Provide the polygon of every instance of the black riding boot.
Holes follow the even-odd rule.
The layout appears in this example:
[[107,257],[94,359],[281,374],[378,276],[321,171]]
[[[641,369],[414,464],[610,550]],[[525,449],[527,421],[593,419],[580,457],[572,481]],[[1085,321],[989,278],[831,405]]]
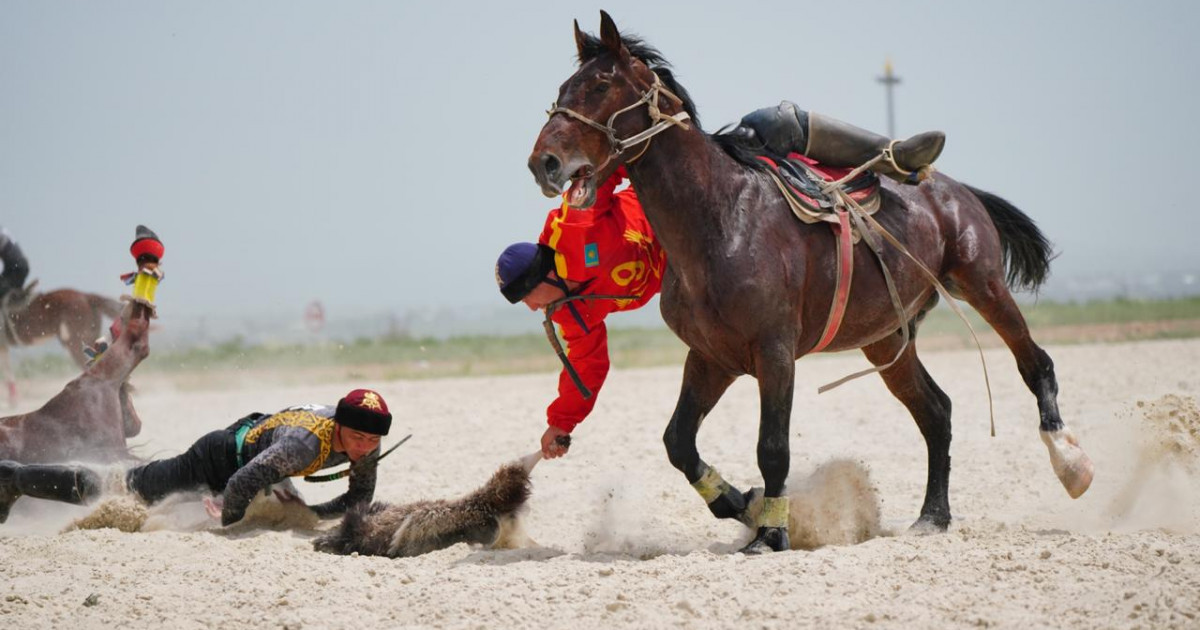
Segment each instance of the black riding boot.
[[937,131],[921,133],[893,145],[891,139],[830,117],[804,111],[791,102],[785,101],[778,106],[759,109],[744,117],[733,133],[758,139],[769,152],[782,156],[792,152],[798,152],[823,164],[844,167],[856,167],[874,158],[891,145],[892,160],[883,160],[875,164],[871,170],[906,183],[919,183],[927,173],[927,169],[939,156],[945,144],[945,134]]
[[14,477],[19,464],[9,461],[0,461],[0,523],[4,523],[7,519],[12,504],[20,497],[20,493],[15,487]]
[[0,465],[0,524],[6,520],[12,504],[21,496],[26,496],[76,504],[83,504],[98,496],[102,488],[102,480],[98,474],[86,468],[60,465],[25,465],[10,461],[2,461]]

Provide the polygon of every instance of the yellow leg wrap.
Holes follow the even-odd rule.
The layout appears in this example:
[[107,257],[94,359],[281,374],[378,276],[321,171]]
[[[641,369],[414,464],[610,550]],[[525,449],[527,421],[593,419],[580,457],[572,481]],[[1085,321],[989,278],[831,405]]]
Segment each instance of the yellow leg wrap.
[[723,494],[732,490],[730,484],[724,480],[715,468],[709,467],[699,480],[691,485],[707,503],[711,503]]
[[136,275],[133,287],[133,296],[135,300],[142,301],[148,304],[153,304],[157,286],[159,282],[159,278],[151,274],[143,272],[140,272]]
[[758,525],[761,527],[779,527],[786,528],[788,525],[789,501],[788,497],[764,497],[762,511],[759,516]]

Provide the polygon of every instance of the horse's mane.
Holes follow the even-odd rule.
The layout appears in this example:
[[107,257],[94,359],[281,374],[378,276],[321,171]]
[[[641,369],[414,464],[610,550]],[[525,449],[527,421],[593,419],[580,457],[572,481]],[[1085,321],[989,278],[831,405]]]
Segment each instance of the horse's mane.
[[[697,129],[701,129],[700,123],[694,102],[687,91],[676,80],[669,64],[659,51],[637,36],[622,35],[622,41],[633,57],[642,61],[652,71],[656,74],[667,88],[681,99],[683,108],[690,115],[690,121]],[[583,42],[577,59],[581,65],[609,51],[600,38],[584,33]]]
[[[622,41],[632,56],[642,61],[652,71],[659,76],[664,85],[681,99],[683,108],[690,115],[690,121],[698,130],[702,130],[694,102],[687,90],[678,83],[672,71],[670,63],[664,58],[661,52],[637,36],[622,34]],[[762,147],[747,141],[744,137],[730,134],[731,125],[727,125],[715,133],[706,135],[739,164],[754,170],[768,170],[767,166],[756,157],[762,154]],[[609,51],[600,38],[584,33],[583,40],[578,56],[578,61],[581,65]]]
[[766,163],[757,158],[764,153],[764,147],[759,143],[753,142],[743,135],[735,135],[728,133],[734,125],[727,125],[708,137],[737,162],[748,169],[766,172],[771,171]]

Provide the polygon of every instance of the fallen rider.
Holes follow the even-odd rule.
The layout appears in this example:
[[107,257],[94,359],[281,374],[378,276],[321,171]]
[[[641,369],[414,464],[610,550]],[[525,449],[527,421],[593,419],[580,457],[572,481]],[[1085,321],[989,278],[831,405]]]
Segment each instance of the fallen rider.
[[[303,477],[327,468],[350,463],[348,491],[327,502],[308,507],[321,518],[338,517],[355,504],[368,504],[373,499],[381,438],[389,433],[392,417],[383,398],[372,390],[354,389],[334,406],[295,406],[270,415],[253,413],[226,428],[205,434],[181,455],[136,466],[124,473],[124,488],[150,505],[174,493],[206,489],[220,497],[203,499],[209,515],[226,527],[241,520],[254,496],[292,477]],[[103,493],[103,477],[95,470],[81,466],[34,464],[0,461],[0,523],[4,522],[14,501],[23,496],[77,504],[91,503]],[[300,502],[294,494],[276,492],[280,500]]]

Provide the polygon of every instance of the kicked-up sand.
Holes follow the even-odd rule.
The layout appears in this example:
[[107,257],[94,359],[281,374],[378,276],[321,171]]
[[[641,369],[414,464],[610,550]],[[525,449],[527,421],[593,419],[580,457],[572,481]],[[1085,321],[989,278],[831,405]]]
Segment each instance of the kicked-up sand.
[[[94,506],[74,507],[22,499],[0,531],[0,623],[12,628],[558,628],[1030,627],[1200,628],[1200,340],[1048,347],[1058,373],[1062,414],[1096,464],[1095,482],[1081,499],[1071,500],[1056,479],[1038,433],[1037,406],[1004,349],[987,350],[998,436],[989,438],[987,404],[978,358],[973,351],[926,352],[926,367],[955,403],[950,498],[954,521],[945,535],[909,535],[924,496],[927,452],[913,420],[876,377],[866,377],[819,396],[815,388],[866,364],[857,352],[800,360],[791,430],[793,551],[753,559],[734,553],[750,536],[739,523],[715,520],[666,457],[660,438],[679,391],[681,368],[613,370],[591,418],[577,429],[569,456],[537,465],[523,529],[524,548],[496,551],[462,544],[414,558],[344,557],[312,552],[312,539],[334,522],[317,523],[291,506],[260,505],[252,522],[223,531],[208,520],[196,496],[182,496],[148,508],[118,494]],[[145,457],[173,456],[201,435],[246,414],[307,402],[332,402],[352,387],[373,386],[385,396],[396,418],[390,442],[413,432],[414,438],[381,464],[377,499],[392,502],[453,498],[479,486],[502,464],[535,450],[557,375],[382,382],[320,382],[306,388],[251,381],[222,391],[206,391],[139,372],[136,401],[145,425],[136,451]],[[699,440],[701,455],[742,490],[761,483],[755,462],[758,409],[755,381],[743,377],[705,421]],[[296,485],[311,504],[344,491],[344,482]]]

